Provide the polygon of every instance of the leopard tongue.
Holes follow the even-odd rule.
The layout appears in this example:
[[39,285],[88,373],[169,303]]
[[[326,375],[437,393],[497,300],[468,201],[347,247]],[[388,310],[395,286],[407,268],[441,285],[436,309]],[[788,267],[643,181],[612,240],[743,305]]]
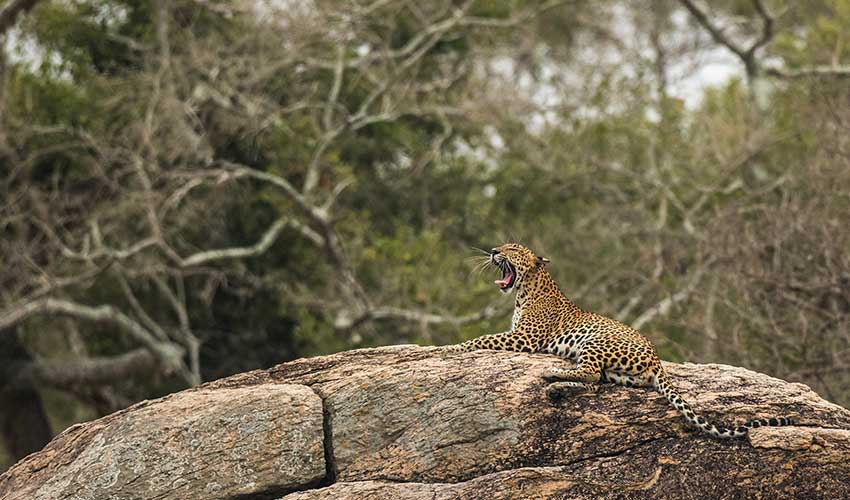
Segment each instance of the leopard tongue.
[[510,282],[513,277],[512,273],[508,272],[503,278],[499,280],[495,280],[494,283],[501,287],[507,286]]

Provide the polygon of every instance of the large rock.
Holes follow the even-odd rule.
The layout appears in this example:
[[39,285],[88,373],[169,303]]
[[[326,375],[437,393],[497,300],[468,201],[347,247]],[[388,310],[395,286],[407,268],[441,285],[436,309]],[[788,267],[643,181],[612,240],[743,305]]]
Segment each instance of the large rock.
[[178,499],[220,499],[271,491],[285,492],[315,484],[325,475],[321,400],[311,389],[302,385],[269,385],[217,390],[186,391],[155,401],[142,403],[99,420],[70,428],[52,441],[45,449],[24,459],[0,477],[0,498],[21,500]]
[[[275,496],[286,499],[543,498],[850,498],[850,430],[850,411],[824,401],[804,385],[789,383],[747,370],[721,365],[666,364],[675,385],[703,416],[725,423],[778,415],[798,415],[800,426],[756,429],[744,440],[721,441],[693,432],[664,399],[651,390],[608,386],[555,403],[548,401],[540,374],[548,366],[567,363],[551,356],[485,351],[443,357],[438,349],[403,346],[355,351],[297,361],[224,379],[153,403],[143,404],[71,430],[0,476],[0,498],[75,498],[236,498],[271,498]],[[218,414],[234,422],[219,429],[207,424],[194,445],[191,439],[167,437],[161,422],[170,422],[175,436],[184,436],[194,419],[213,422]],[[242,420],[273,422],[252,434],[251,445],[234,449],[234,426]],[[99,466],[109,474],[91,474],[94,456],[108,457],[115,466]],[[192,446],[202,446],[207,466],[186,466],[199,453]],[[186,475],[168,473],[180,467],[190,473],[186,483],[175,483]],[[246,470],[253,471],[249,488],[243,476]],[[140,470],[133,470],[132,463],[148,464]],[[153,422],[145,432],[142,422]]]

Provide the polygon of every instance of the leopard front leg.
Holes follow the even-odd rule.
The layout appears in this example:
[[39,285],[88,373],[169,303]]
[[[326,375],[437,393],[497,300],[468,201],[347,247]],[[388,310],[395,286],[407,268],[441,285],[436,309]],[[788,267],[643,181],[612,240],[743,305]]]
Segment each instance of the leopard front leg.
[[521,339],[521,333],[514,331],[509,331],[496,334],[486,335],[472,339],[462,343],[445,347],[443,353],[459,353],[477,350],[500,350],[511,351],[532,352],[532,348],[531,344]]
[[598,365],[594,364],[583,363],[579,360],[579,364],[574,368],[570,369],[565,369],[557,367],[552,367],[546,370],[544,374],[544,379],[577,382],[588,384],[595,384],[599,382],[602,377],[602,370]]

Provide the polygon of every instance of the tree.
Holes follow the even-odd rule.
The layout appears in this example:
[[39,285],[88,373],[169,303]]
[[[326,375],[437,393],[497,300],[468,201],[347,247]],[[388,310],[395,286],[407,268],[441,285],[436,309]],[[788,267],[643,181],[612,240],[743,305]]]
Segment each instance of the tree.
[[[305,315],[314,314],[344,343],[343,333],[368,321],[387,318],[460,324],[491,316],[493,309],[457,318],[385,305],[366,290],[351,253],[364,243],[355,222],[362,213],[359,197],[381,197],[392,185],[364,188],[343,205],[339,198],[355,183],[389,183],[380,172],[399,160],[402,147],[420,170],[433,161],[464,120],[462,107],[473,39],[467,30],[490,30],[519,24],[563,2],[536,3],[490,13],[470,1],[417,7],[404,2],[385,2],[345,8],[333,2],[259,13],[245,5],[221,3],[198,9],[196,2],[45,3],[24,21],[20,33],[30,33],[45,53],[39,69],[30,68],[24,60],[10,66],[4,85],[8,109],[3,126],[9,151],[4,184],[3,301],[0,329],[17,336],[37,354],[43,331],[61,331],[59,342],[76,345],[75,356],[60,361],[41,356],[18,367],[10,384],[59,387],[106,414],[145,395],[247,368],[212,349],[202,355],[201,346],[212,338],[221,350],[232,335],[249,343],[259,328],[276,337],[270,361],[295,355],[292,323],[308,324]],[[244,325],[239,308],[247,308],[251,319]],[[305,276],[317,277],[306,288],[298,281]],[[245,364],[255,367],[256,353]]]

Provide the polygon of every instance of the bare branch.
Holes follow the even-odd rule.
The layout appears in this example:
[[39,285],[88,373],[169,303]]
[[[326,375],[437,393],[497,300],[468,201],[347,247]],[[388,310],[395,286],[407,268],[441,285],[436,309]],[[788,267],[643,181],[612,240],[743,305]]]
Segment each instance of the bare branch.
[[762,19],[762,34],[751,46],[747,51],[750,58],[754,57],[755,53],[758,49],[771,41],[774,35],[774,31],[775,19],[769,12],[762,0],[753,0],[754,7]]
[[[128,259],[149,248],[156,246],[158,242],[156,238],[151,237],[140,240],[127,247],[120,249],[115,249],[104,246],[93,249],[84,247],[79,251],[75,251],[69,248],[51,231],[50,235],[54,241],[62,247],[61,253],[63,257],[76,260],[89,261],[104,258],[109,260],[120,261]],[[38,221],[34,221],[38,224]]]
[[188,194],[192,190],[197,187],[203,185],[204,179],[198,177],[194,177],[189,180],[182,186],[171,194],[161,205],[159,211],[159,217],[162,218],[168,211],[177,207]]
[[171,66],[171,47],[169,37],[169,24],[171,3],[170,0],[158,0],[156,3],[156,26],[157,42],[160,53],[160,58],[161,70],[167,71]]
[[712,37],[716,43],[724,46],[736,55],[744,63],[748,77],[753,78],[763,71],[766,75],[778,78],[791,79],[810,77],[832,77],[843,78],[850,77],[850,67],[838,65],[835,61],[832,65],[818,65],[791,70],[774,67],[762,69],[756,56],[756,52],[761,48],[769,44],[775,35],[776,18],[767,8],[763,0],[751,0],[755,9],[762,21],[761,34],[749,47],[745,48],[734,41],[724,33],[722,29],[712,22],[706,12],[698,7],[692,0],[678,0],[694,18]]
[[462,325],[484,320],[506,312],[505,308],[490,305],[478,312],[461,316],[445,315],[393,307],[375,307],[355,318],[350,318],[343,314],[337,317],[334,324],[335,329],[345,331],[355,328],[367,321],[394,320],[408,321],[425,324],[445,324],[457,327]]
[[182,360],[183,350],[178,346],[170,342],[160,342],[144,327],[111,305],[104,305],[92,307],[66,300],[46,298],[31,302],[0,314],[0,331],[38,314],[52,313],[59,314],[65,314],[79,318],[97,322],[107,322],[119,327],[154,354],[167,373],[178,372],[184,369]]
[[697,21],[704,28],[705,28],[716,42],[726,47],[740,58],[745,64],[748,56],[747,51],[724,34],[722,29],[714,24],[709,18],[706,12],[701,9],[691,0],[678,0]]
[[[433,22],[413,37],[400,49],[386,50],[368,54],[360,58],[346,62],[345,66],[349,68],[372,64],[377,61],[405,58],[420,50],[423,44],[434,35],[440,36],[447,31],[461,23],[466,13],[474,2],[467,0],[464,4],[454,9],[454,13],[449,17],[439,22]],[[313,66],[334,70],[337,63],[318,59],[306,58],[305,62]]]
[[699,24],[703,26],[717,43],[723,45],[740,58],[746,69],[747,76],[751,78],[756,77],[759,69],[755,54],[756,50],[770,42],[773,36],[773,19],[767,12],[760,0],[753,0],[763,18],[763,28],[761,37],[748,48],[743,47],[724,34],[723,30],[710,20],[706,12],[702,10],[691,0],[679,0],[682,5],[689,11]]
[[73,360],[61,359],[60,361],[42,360],[26,363],[18,367],[14,370],[15,375],[11,382],[12,386],[16,387],[38,385],[46,385],[61,389],[65,389],[79,385],[98,385],[114,383],[132,377],[150,373],[157,365],[157,358],[148,350],[141,347],[113,357],[78,358]]
[[625,321],[631,313],[634,308],[638,305],[652,283],[647,282],[637,288],[630,298],[626,302],[624,306],[614,315],[614,318],[619,321]]
[[318,228],[318,232],[305,224],[294,222],[293,226],[314,243],[320,244],[334,263],[339,269],[340,289],[352,299],[357,301],[361,307],[366,307],[369,303],[368,297],[356,278],[345,255],[344,248],[333,228],[328,211],[330,204],[325,207],[313,205],[284,178],[276,175],[254,169],[227,161],[216,162],[236,175],[243,175],[267,182],[281,188],[299,207]]
[[323,118],[323,124],[326,129],[332,129],[333,110],[337,103],[342,84],[343,76],[344,72],[345,54],[347,47],[343,44],[337,45],[337,60],[334,72],[333,82],[331,88],[325,107]]
[[324,211],[310,203],[301,193],[293,187],[291,183],[282,177],[228,161],[221,160],[215,163],[231,171],[237,175],[250,177],[273,184],[280,188],[315,222],[322,224],[327,224],[328,217]]
[[297,230],[306,238],[319,247],[323,248],[327,245],[325,238],[320,234],[308,226],[294,219],[289,221],[289,226]]
[[331,130],[326,131],[323,135],[318,145],[312,155],[312,158],[308,166],[302,191],[306,194],[311,192],[317,186],[320,176],[320,163],[322,158],[330,145],[346,130],[347,126],[345,124]]
[[319,146],[313,154],[313,158],[309,164],[302,191],[307,194],[314,189],[319,180],[319,163],[322,156],[327,148],[336,137],[342,132],[343,128],[338,128],[334,129],[332,121],[334,107],[336,106],[342,84],[344,68],[345,68],[345,54],[346,48],[344,44],[339,44],[337,48],[337,60],[334,69],[334,77],[329,96],[324,106],[323,123],[326,132]]
[[[411,68],[441,40],[447,32],[458,26],[473,3],[467,0],[463,5],[455,9],[454,13],[448,18],[430,25],[415,36],[400,50],[392,53],[392,57],[406,57],[403,61],[391,71],[390,75],[376,86],[363,100],[356,111],[350,115],[346,121],[334,128],[330,127],[329,106],[335,103],[336,97],[334,90],[338,94],[336,87],[341,77],[345,62],[339,55],[334,65],[335,79],[330,97],[334,99],[326,105],[324,125],[325,131],[319,144],[312,156],[302,190],[304,194],[310,193],[317,185],[320,175],[320,162],[328,147],[347,129],[356,130],[375,121],[384,121],[398,117],[391,114],[388,117],[382,116],[376,119],[368,114],[375,102],[384,95],[401,76]],[[386,57],[386,53],[382,53],[379,57]]]
[[645,311],[636,318],[631,324],[632,328],[639,330],[647,323],[659,316],[664,316],[668,314],[673,306],[683,301],[688,299],[697,287],[704,273],[713,261],[712,258],[694,272],[691,278],[684,288],[662,300]]
[[142,184],[145,194],[145,200],[146,212],[149,225],[156,243],[169,258],[176,262],[180,262],[180,258],[177,253],[166,241],[160,220],[158,217],[154,199],[154,193],[150,178],[147,173],[141,159],[137,159],[133,164]]
[[631,323],[632,328],[639,330],[644,325],[658,316],[666,316],[673,306],[689,298],[695,287],[689,286],[681,290],[659,302],[645,311]]
[[514,27],[523,23],[550,10],[568,4],[575,3],[575,0],[551,0],[538,7],[524,11],[507,19],[475,17],[467,17],[461,20],[459,24],[463,26],[479,26],[484,27],[507,28]]
[[835,65],[829,66],[825,65],[823,66],[814,66],[797,69],[792,69],[770,68],[765,69],[765,73],[770,76],[786,79],[795,79],[811,77],[825,77],[850,78],[850,66],[845,66]]
[[181,267],[186,267],[200,265],[211,261],[225,259],[232,259],[257,256],[266,252],[276,240],[283,228],[287,225],[288,219],[286,216],[277,220],[268,228],[260,239],[254,245],[246,247],[236,247],[205,251],[194,254],[186,258],[181,261]]
[[24,304],[32,302],[49,294],[70,286],[81,284],[94,279],[110,267],[112,262],[111,260],[95,268],[75,276],[63,277],[48,277],[48,282],[44,285],[24,298],[17,301],[16,305],[11,306],[10,309],[14,309]]
[[115,273],[124,294],[131,307],[147,328],[157,336],[161,341],[167,341],[168,337],[167,333],[147,313],[136,297],[122,272],[119,271]]
[[373,12],[390,4],[398,0],[377,0],[370,5],[366,6],[359,11],[359,14],[364,15],[372,14]]
[[153,281],[172,306],[180,326],[179,330],[182,338],[179,339],[188,350],[190,359],[190,366],[189,368],[191,377],[189,381],[193,386],[202,382],[200,373],[199,358],[200,341],[194,334],[191,328],[188,312],[185,301],[185,292],[182,286],[182,277],[178,277],[178,293],[175,293],[164,279],[160,276],[154,275]]

